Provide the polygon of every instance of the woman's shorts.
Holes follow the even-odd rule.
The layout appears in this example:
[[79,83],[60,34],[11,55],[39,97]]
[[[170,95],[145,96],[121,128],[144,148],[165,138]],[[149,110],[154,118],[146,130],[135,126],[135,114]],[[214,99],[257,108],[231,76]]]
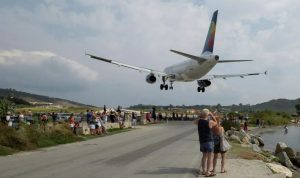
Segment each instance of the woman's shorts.
[[213,152],[214,147],[214,143],[212,142],[206,142],[204,143],[200,143],[200,151],[205,153],[212,152]]
[[221,151],[220,146],[220,142],[219,144],[215,144],[214,147],[214,151],[212,152],[217,153],[226,153],[226,151]]

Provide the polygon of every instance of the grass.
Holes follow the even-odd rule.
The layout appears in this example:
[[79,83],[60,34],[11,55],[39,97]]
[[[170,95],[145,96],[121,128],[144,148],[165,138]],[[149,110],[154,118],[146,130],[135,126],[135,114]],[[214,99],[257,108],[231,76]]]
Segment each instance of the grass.
[[0,156],[9,155],[10,155],[14,153],[18,151],[13,149],[12,148],[0,145]]
[[9,155],[20,151],[24,151],[33,150],[39,148],[47,147],[52,146],[86,140],[100,137],[112,135],[125,132],[132,130],[133,129],[127,128],[122,129],[118,128],[112,128],[107,130],[108,134],[104,135],[95,136],[91,135],[83,136],[79,135],[75,135],[69,128],[68,124],[59,124],[54,127],[45,129],[45,130],[37,124],[28,126],[29,125],[21,125],[19,129],[15,129],[5,126],[7,125],[0,124],[0,155]]
[[233,159],[242,158],[240,159],[255,160],[261,160],[265,162],[279,162],[279,159],[276,157],[272,157],[272,155],[270,152],[266,151],[262,151],[262,153],[258,153],[253,151],[251,147],[244,147],[237,143],[230,143],[232,146],[232,148],[228,151],[227,156],[228,158]]
[[229,143],[233,146],[232,147],[227,153],[227,157],[232,159],[241,158],[242,158],[241,154],[242,155],[245,153],[252,152],[252,149],[248,147],[242,147],[240,144],[231,142]]

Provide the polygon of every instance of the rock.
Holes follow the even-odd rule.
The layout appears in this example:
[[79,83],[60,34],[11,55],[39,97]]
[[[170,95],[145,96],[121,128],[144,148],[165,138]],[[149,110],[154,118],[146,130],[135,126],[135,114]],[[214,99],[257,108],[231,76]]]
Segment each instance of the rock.
[[240,130],[238,134],[239,137],[242,141],[243,138],[248,136],[249,137],[245,131],[244,130]]
[[300,157],[295,157],[297,158],[292,158],[290,159],[293,164],[298,167],[300,167]]
[[253,144],[252,145],[252,149],[254,152],[261,153],[262,151],[260,147],[257,146],[259,145]]
[[228,136],[231,136],[234,132],[231,130],[228,130],[228,132],[227,130],[225,134]]
[[244,144],[250,144],[250,141],[248,137],[246,135],[242,140],[241,138],[241,142]]
[[266,164],[272,171],[273,172],[277,173],[281,173],[285,174],[286,177],[291,178],[292,178],[292,172],[287,168],[283,166],[277,164],[271,163],[266,163]]
[[278,153],[284,152],[282,151],[288,146],[286,144],[282,142],[278,142],[276,146],[275,153],[276,156]]
[[241,143],[241,142],[238,136],[234,135],[231,135],[229,138],[230,141],[233,141],[237,143]]
[[282,151],[284,152],[281,152],[275,155],[279,158],[279,162],[283,165],[289,168],[293,168],[294,167],[292,163],[286,153],[287,152]]
[[259,136],[257,137],[256,138],[259,143],[259,146],[264,146],[265,145],[263,139]]
[[259,141],[255,138],[257,137],[252,136],[250,140],[251,143],[254,144],[259,145]]
[[230,130],[235,131],[237,131],[237,129],[233,127],[230,127]]
[[287,147],[283,149],[284,153],[285,151],[286,153],[290,159],[293,158],[297,157],[296,156],[296,154],[295,150],[290,147]]

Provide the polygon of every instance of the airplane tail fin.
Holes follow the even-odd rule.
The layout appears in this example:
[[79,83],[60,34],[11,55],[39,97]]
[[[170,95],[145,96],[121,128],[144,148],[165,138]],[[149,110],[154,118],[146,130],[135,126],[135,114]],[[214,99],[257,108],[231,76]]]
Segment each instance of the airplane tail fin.
[[206,52],[214,53],[213,52],[214,42],[216,27],[217,22],[218,10],[216,10],[213,14],[213,15],[210,26],[208,32],[206,39],[204,48],[203,49],[202,54]]

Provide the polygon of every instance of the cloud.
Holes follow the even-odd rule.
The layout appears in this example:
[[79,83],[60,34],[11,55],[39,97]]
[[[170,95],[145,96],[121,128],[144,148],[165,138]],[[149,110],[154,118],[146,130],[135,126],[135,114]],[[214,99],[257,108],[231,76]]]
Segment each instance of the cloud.
[[[38,88],[41,93],[54,95],[53,91],[57,91],[55,95],[70,98],[87,103],[100,105],[106,103],[127,105],[140,103],[159,104],[210,104],[255,103],[279,97],[296,98],[300,95],[296,90],[300,81],[297,77],[300,73],[297,67],[300,63],[300,41],[295,39],[299,36],[300,26],[297,21],[300,17],[298,11],[300,4],[297,0],[290,0],[284,1],[252,0],[238,1],[234,0],[222,1],[214,0],[204,1],[176,0],[172,1],[162,0],[118,1],[76,0],[71,3],[67,0],[57,1],[52,0],[22,2],[5,0],[0,9],[0,33],[3,34],[0,43],[1,54],[0,61],[1,74],[5,74],[5,82],[1,81],[1,87],[13,87],[17,89],[26,87],[29,91]],[[169,52],[171,48],[199,55],[203,47],[211,15],[215,9],[219,9],[219,13],[215,46],[215,52],[223,59],[255,59],[252,63],[218,64],[209,74],[232,74],[254,72],[261,72],[267,69],[270,74],[266,77],[251,77],[243,79],[214,80],[204,95],[196,92],[196,82],[188,83],[175,83],[175,91],[159,91],[159,84],[149,85],[144,81],[146,74],[115,67],[83,56],[85,50],[96,55],[119,60],[125,63],[161,70],[165,67],[187,59]],[[73,93],[65,91],[81,91]]]
[[19,88],[33,89],[41,91],[59,91],[63,92],[74,91],[80,91],[89,88],[88,85],[89,85],[97,80],[98,76],[96,72],[83,65],[79,63],[48,51],[33,51],[11,50],[4,51],[0,51],[0,75],[5,77],[1,77],[0,82],[3,88],[9,87],[14,88],[14,87]]

